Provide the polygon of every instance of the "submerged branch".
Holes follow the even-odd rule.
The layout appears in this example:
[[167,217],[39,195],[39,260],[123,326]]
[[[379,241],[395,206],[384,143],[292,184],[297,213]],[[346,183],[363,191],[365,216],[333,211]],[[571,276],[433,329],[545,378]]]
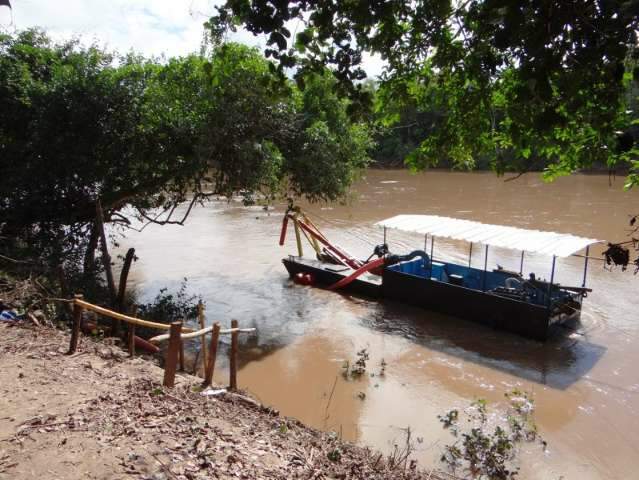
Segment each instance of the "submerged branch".
[[504,183],[514,181],[518,179],[524,175],[525,174],[530,172],[527,171],[523,171],[511,177],[504,179]]

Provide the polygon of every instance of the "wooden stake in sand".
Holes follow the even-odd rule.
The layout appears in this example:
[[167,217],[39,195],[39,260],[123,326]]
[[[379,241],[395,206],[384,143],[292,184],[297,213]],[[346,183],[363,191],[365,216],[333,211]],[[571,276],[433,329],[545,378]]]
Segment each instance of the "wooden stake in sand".
[[216,322],[213,326],[209,355],[209,360],[206,366],[205,374],[205,378],[204,385],[207,386],[211,385],[213,376],[216,359],[217,349],[219,340],[220,330],[221,329],[220,324]]
[[230,363],[230,382],[229,389],[233,391],[237,389],[237,358],[238,350],[239,330],[239,325],[237,320],[231,320],[231,328],[234,330],[231,335]]
[[[73,324],[69,350],[66,354],[71,355],[75,353],[78,345],[82,318],[83,307],[76,302],[73,306]],[[83,296],[81,295],[75,295],[74,298],[78,300],[82,300]]]
[[[201,336],[201,343],[202,363],[204,372],[206,372],[208,368],[208,360],[206,340],[205,336]],[[202,302],[203,301],[199,301],[197,307],[197,315],[199,320],[200,330],[205,328],[204,306]]]
[[177,369],[178,357],[181,344],[181,336],[182,322],[173,322],[170,326],[170,334],[166,360],[163,385],[166,387],[173,388],[175,381],[175,374]]

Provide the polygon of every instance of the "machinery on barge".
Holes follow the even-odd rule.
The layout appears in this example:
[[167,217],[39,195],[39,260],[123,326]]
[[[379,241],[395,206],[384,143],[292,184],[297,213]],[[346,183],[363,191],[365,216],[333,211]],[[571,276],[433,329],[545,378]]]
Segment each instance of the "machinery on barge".
[[[357,258],[328,240],[300,208],[289,208],[284,218],[280,238],[280,246],[284,244],[289,221],[293,223],[299,255],[284,257],[283,262],[290,275],[299,283],[352,292],[371,297],[390,299],[476,322],[538,340],[546,340],[560,326],[574,325],[579,320],[583,301],[591,289],[586,287],[589,247],[599,240],[551,232],[496,225],[433,215],[399,215],[376,223],[384,229],[384,242],[376,247],[370,257],[364,260]],[[557,257],[570,257],[585,249],[584,266],[582,286],[564,286],[554,281]],[[425,247],[430,237],[430,254],[423,250],[416,250],[404,255],[390,253],[386,242],[387,232],[392,229],[425,235]],[[468,266],[433,259],[435,237],[467,241],[470,245]],[[491,246],[518,250],[522,252],[519,272],[500,268],[488,269],[488,251]],[[539,253],[552,256],[551,280],[542,280],[523,273],[525,252]],[[478,243],[484,246],[484,269],[471,267],[473,245]],[[315,254],[315,258],[303,257],[302,236],[306,237]]]

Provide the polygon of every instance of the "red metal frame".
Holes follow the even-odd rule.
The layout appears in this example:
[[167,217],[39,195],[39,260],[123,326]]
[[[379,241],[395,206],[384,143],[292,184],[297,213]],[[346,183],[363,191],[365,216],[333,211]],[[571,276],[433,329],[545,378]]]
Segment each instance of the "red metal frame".
[[363,263],[344,250],[334,245],[311,223],[302,218],[290,213],[287,213],[284,218],[280,238],[280,245],[284,244],[287,228],[289,218],[301,228],[324,246],[326,253],[340,262],[356,270],[361,267]]

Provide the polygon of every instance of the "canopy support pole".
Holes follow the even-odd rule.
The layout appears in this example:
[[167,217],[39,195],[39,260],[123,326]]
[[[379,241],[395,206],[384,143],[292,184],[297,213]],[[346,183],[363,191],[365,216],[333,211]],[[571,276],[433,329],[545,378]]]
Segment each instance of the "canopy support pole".
[[468,263],[468,267],[471,268],[472,256],[473,247],[473,243],[471,242],[470,241],[469,258]]
[[489,247],[487,243],[485,246],[485,256],[484,269],[482,283],[482,290],[486,292],[486,283],[487,271],[488,251]]
[[387,227],[384,227],[383,234],[383,243],[386,244],[387,242]]
[[526,251],[522,250],[521,255],[520,265],[520,269],[519,273],[522,277],[523,276],[523,272],[524,258],[525,252]]
[[553,255],[551,274],[550,282],[548,286],[548,307],[550,307],[551,301],[552,286],[554,281],[555,270],[556,262],[556,255]]
[[[427,250],[428,240],[428,234],[425,234],[424,245],[424,252],[425,254]],[[426,263],[424,260],[423,265],[424,270],[426,270]]]
[[586,281],[588,265],[589,257],[589,246],[587,246],[586,249],[585,254],[584,269],[583,276],[582,287],[586,287]]
[[431,235],[430,238],[430,259],[429,257],[430,263],[428,273],[428,278],[431,278],[433,275],[433,252],[435,241],[435,235]]
[[430,271],[429,276],[433,277],[432,276],[432,269],[433,259],[434,243],[435,237],[433,236],[435,235],[431,236],[431,244],[430,263]]

